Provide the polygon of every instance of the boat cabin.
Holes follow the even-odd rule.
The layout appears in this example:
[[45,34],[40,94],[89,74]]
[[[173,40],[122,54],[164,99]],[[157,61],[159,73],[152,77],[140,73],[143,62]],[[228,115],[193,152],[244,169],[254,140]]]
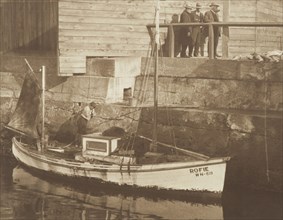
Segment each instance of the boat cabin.
[[83,149],[82,150],[82,155],[83,157],[96,156],[108,156],[117,149],[118,144],[118,140],[120,140],[120,138],[114,137],[104,136],[97,134],[90,134],[86,135],[83,135],[82,138],[82,145]]
[[75,157],[75,160],[82,161],[97,161],[121,165],[122,164],[134,164],[136,163],[136,159],[133,154],[132,152],[132,155],[120,154],[121,152],[117,152],[120,138],[108,136],[103,136],[99,133],[96,133],[92,134],[82,135],[82,150],[81,154],[77,154]]

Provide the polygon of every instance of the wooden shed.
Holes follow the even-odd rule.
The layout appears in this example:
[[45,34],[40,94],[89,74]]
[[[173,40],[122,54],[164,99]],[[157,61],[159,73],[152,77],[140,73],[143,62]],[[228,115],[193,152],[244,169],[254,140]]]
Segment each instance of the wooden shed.
[[[59,75],[85,74],[86,70],[86,57],[117,57],[130,56],[134,57],[147,56],[150,46],[150,39],[147,31],[146,25],[154,22],[155,8],[155,0],[21,0],[1,0],[1,53],[18,48],[23,48],[55,51],[59,58]],[[248,22],[283,22],[283,0],[218,0],[217,2],[220,6],[220,21]],[[277,49],[282,49],[282,39],[283,33],[282,28],[243,27],[239,28],[230,27],[229,53],[230,57],[241,54],[247,54]],[[169,23],[173,14],[181,14],[184,9],[184,0],[160,0],[160,23]],[[202,13],[209,9],[210,0],[197,0],[203,6]],[[166,30],[163,30],[162,38],[166,38]],[[197,1],[187,1],[194,6]],[[221,43],[218,49],[221,53]]]
[[[104,56],[146,56],[149,48],[149,36],[145,25],[154,22],[155,9],[153,0],[59,0],[59,40],[60,62],[60,74],[84,73],[86,56],[95,56],[99,57]],[[260,21],[265,22],[282,22],[282,0],[223,0],[218,2],[221,10],[220,15],[220,20],[245,22],[249,21],[254,22]],[[240,54],[246,54],[276,49],[282,49],[282,29],[278,28],[230,28],[229,57]],[[160,0],[160,23],[169,23],[174,13],[180,15],[184,9],[184,0]],[[198,0],[203,7],[202,11],[204,12],[209,9],[210,0]],[[196,1],[189,1],[192,5],[196,5]]]

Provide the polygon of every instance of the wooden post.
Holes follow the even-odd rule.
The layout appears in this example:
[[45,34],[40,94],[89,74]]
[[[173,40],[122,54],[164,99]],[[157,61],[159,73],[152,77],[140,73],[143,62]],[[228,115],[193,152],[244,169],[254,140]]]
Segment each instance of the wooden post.
[[169,37],[168,35],[169,42],[169,57],[173,58],[175,54],[174,41],[175,43],[175,35],[173,25],[169,25],[168,29],[169,31]]
[[210,51],[208,51],[209,55],[209,59],[214,59],[214,33],[213,26],[211,23],[209,26],[209,37],[208,42],[209,46],[208,50]]
[[[229,27],[227,26],[223,26],[222,43],[222,57],[224,58],[228,58],[229,54],[229,45],[228,47],[229,39]],[[223,2],[223,22],[229,22],[230,10],[230,0],[227,0]]]
[[224,58],[228,58],[229,54],[229,44],[228,46],[229,40],[229,27],[227,26],[223,26],[222,42],[222,57]]

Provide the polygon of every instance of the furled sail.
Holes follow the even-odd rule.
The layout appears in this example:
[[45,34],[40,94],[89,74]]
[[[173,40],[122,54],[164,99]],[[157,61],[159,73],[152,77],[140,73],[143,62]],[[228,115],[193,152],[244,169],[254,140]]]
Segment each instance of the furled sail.
[[38,80],[34,73],[29,70],[26,74],[18,102],[15,110],[12,116],[10,121],[6,127],[12,130],[26,135],[34,138],[38,138],[39,136],[37,129],[37,125],[39,121],[39,111],[41,100],[41,90],[39,85]]

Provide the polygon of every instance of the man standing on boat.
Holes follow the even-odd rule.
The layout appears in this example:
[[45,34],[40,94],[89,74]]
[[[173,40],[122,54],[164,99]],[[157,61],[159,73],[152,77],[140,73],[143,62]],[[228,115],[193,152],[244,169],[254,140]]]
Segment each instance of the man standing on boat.
[[[191,36],[192,32],[192,27],[188,26],[184,26],[186,27],[182,27],[181,32],[180,41],[181,39],[182,48],[181,53],[181,57],[185,58],[187,57],[191,57],[192,55],[192,40]],[[181,15],[180,19],[180,23],[190,23],[192,22],[191,11],[192,13],[192,8],[189,4],[185,3],[184,8],[185,6],[185,9]],[[186,55],[186,51],[188,47],[189,49],[189,56]]]
[[80,144],[81,141],[80,140],[82,135],[87,134],[87,124],[90,119],[97,114],[95,113],[96,103],[94,102],[92,102],[85,106],[77,121],[77,127],[78,129],[76,139],[76,144]]

